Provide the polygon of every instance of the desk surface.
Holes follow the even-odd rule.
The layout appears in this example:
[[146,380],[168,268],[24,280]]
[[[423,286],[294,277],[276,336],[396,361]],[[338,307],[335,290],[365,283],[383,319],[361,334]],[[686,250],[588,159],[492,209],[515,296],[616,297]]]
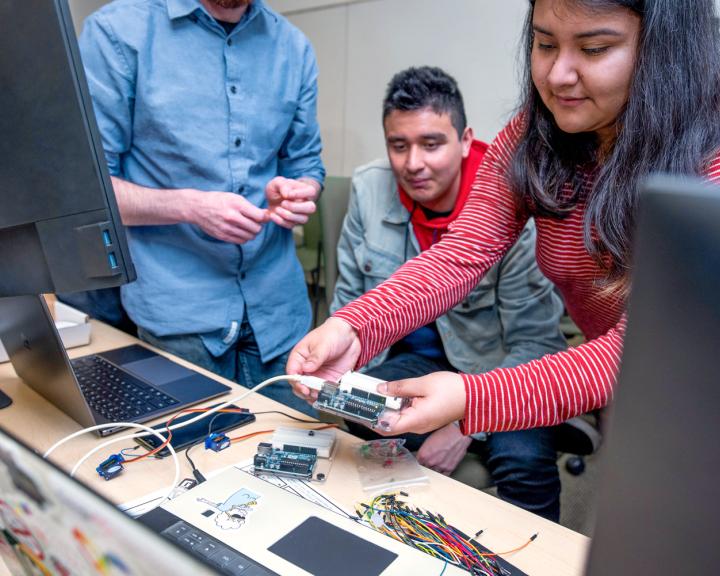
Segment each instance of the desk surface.
[[[451,523],[467,533],[474,533],[483,528],[482,544],[496,551],[512,549],[536,532],[540,535],[530,546],[506,559],[531,576],[578,576],[583,573],[590,540],[581,535],[428,469],[429,486],[405,490],[413,504],[441,514]],[[80,429],[79,425],[46,401],[18,379],[10,363],[0,364],[0,388],[14,399],[13,405],[0,411],[0,424],[40,451],[44,451],[60,438]],[[88,460],[77,476],[116,503],[128,501],[168,485],[174,479],[171,459],[161,461],[146,460],[133,465],[127,472],[108,483],[100,479]],[[351,446],[356,440],[350,435],[339,432],[340,445],[327,482],[322,486],[322,491],[348,509],[367,498],[361,487],[351,454]],[[219,453],[197,449],[192,457],[200,471],[206,472],[252,458],[258,443],[265,437],[259,436]],[[68,351],[71,358],[126,345],[137,340],[102,323],[92,322],[92,344]],[[101,441],[89,434],[67,444],[56,451],[52,459],[68,471],[78,459]],[[261,415],[253,425],[243,428],[243,433],[292,425],[304,426],[277,415]],[[260,395],[252,395],[240,403],[254,411],[270,410],[280,405]],[[239,393],[245,389],[199,368],[195,369],[234,387]],[[190,468],[185,458],[181,458],[181,477],[191,477]],[[120,446],[108,449],[108,454],[124,446]],[[0,576],[7,573],[0,563]],[[93,462],[105,456],[100,452]],[[181,363],[190,366],[187,362],[174,358]]]

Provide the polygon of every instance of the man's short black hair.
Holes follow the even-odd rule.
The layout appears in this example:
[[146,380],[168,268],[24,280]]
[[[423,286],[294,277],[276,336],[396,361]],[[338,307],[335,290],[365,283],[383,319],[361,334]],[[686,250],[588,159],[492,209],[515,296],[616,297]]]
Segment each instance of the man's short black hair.
[[398,73],[393,77],[388,85],[383,103],[383,121],[393,110],[406,111],[412,111],[429,108],[438,114],[446,113],[450,115],[451,121],[461,139],[467,123],[462,95],[455,79],[441,69],[436,67],[423,66],[409,68]]

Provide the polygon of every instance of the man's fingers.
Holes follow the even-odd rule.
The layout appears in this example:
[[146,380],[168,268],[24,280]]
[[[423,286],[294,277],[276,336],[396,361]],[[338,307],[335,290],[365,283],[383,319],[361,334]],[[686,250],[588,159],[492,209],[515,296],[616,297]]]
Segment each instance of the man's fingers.
[[260,233],[262,226],[256,222],[238,215],[229,219],[226,223],[229,229],[232,233],[241,235],[248,234],[252,235],[253,237]]
[[302,201],[296,201],[284,200],[280,205],[281,208],[294,214],[302,214],[308,216],[316,212],[317,206],[315,202],[310,200]]
[[237,244],[243,244],[253,239],[256,235],[247,232],[229,228],[222,228],[224,229],[206,231],[207,233],[221,241]]
[[297,183],[293,186],[284,186],[281,190],[281,196],[286,201],[314,201],[317,196],[317,191],[310,185],[303,183]]
[[237,212],[249,220],[261,224],[267,221],[267,211],[254,205],[248,201],[244,201],[243,203],[235,207]]
[[297,224],[305,224],[308,220],[309,215],[305,213],[290,211],[280,206],[271,211],[271,217],[274,215],[279,217],[290,223]]
[[[259,207],[253,204],[242,196],[230,193],[228,193],[224,198],[223,210],[228,214],[237,214],[236,218],[241,218],[248,221],[261,224],[267,220],[267,210]],[[225,217],[229,219],[233,219],[229,216]]]
[[277,214],[271,211],[270,216],[270,220],[277,225],[284,228],[291,229],[295,227],[295,223],[289,222]]

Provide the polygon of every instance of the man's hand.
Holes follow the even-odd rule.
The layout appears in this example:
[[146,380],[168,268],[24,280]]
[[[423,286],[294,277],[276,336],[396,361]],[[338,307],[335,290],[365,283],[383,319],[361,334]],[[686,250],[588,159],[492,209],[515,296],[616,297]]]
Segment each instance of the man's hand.
[[466,400],[464,383],[460,375],[453,372],[437,372],[422,377],[379,384],[377,389],[379,393],[386,395],[411,398],[411,404],[400,411],[399,417],[392,422],[388,422],[390,429],[382,433],[389,435],[403,434],[407,432],[424,433],[433,431],[464,417]]
[[320,184],[310,179],[293,180],[282,177],[275,177],[267,185],[265,191],[268,203],[267,213],[270,220],[282,227],[290,229],[297,225],[305,224],[308,220],[309,216],[316,211],[316,202],[320,189]]
[[265,210],[257,207],[241,196],[233,193],[223,192],[202,192],[196,196],[192,206],[190,221],[198,226],[207,234],[222,241],[238,244],[242,244],[254,239],[262,229],[262,225],[268,221],[268,216]]
[[[354,368],[361,351],[358,337],[354,329],[345,321],[331,317],[319,327],[309,333],[294,347],[290,353],[286,369],[286,373],[291,375],[296,374],[316,376],[336,383],[342,375]],[[310,403],[317,399],[318,392],[296,382],[292,384],[294,394]]]
[[417,459],[419,463],[444,475],[450,475],[456,468],[465,455],[472,440],[462,434],[459,428],[454,422],[435,431],[425,440],[417,453]]

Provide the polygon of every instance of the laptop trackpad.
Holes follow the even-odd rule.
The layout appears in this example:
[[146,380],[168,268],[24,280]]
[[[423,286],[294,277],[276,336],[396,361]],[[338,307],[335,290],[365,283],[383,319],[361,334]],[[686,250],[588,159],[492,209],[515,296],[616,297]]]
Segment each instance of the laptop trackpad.
[[122,364],[122,368],[131,374],[135,376],[158,386],[170,383],[192,375],[194,372],[178,364],[158,355],[144,359]]

